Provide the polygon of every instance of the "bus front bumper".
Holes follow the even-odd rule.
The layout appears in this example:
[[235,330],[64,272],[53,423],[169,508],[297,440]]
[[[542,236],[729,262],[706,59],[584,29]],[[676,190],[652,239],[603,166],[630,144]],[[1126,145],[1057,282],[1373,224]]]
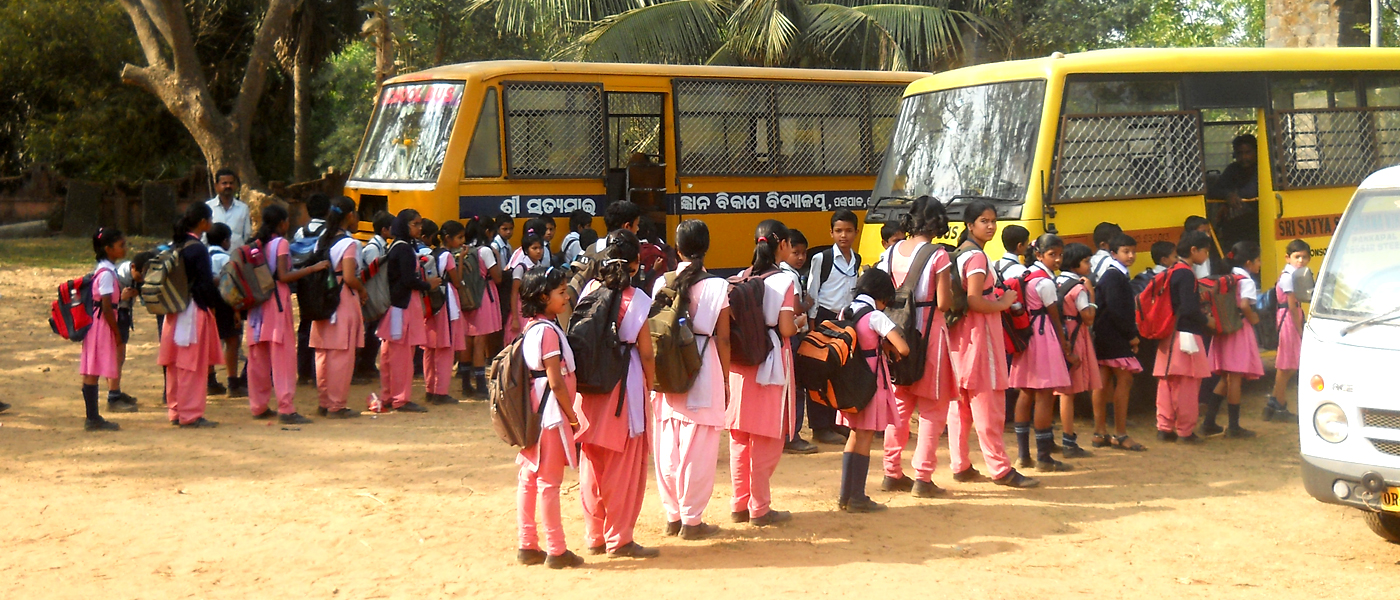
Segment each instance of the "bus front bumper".
[[1378,475],[1383,485],[1380,492],[1384,493],[1400,484],[1400,469],[1373,466],[1302,455],[1302,476],[1305,488],[1310,495],[1321,502],[1336,504],[1374,512],[1381,512],[1381,500],[1378,493],[1367,493],[1361,481],[1369,475]]

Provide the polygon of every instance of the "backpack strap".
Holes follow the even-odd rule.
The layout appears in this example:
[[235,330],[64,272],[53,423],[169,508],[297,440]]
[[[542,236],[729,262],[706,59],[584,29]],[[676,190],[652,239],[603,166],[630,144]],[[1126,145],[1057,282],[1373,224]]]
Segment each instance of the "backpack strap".
[[[926,327],[931,325],[933,307],[936,303],[936,284],[932,290],[934,300],[922,302],[914,300],[918,284],[921,280],[929,262],[937,251],[937,247],[931,243],[927,243],[915,251],[904,280],[898,290],[911,298],[912,304],[911,309],[916,310],[921,307],[927,308]],[[890,252],[888,260],[891,274],[894,252]],[[920,331],[922,335],[927,331]]]

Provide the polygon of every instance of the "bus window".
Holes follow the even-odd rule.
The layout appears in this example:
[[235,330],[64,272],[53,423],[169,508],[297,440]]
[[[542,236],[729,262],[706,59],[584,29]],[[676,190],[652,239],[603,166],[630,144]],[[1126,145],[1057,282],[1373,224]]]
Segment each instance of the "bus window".
[[1207,173],[1220,173],[1234,160],[1232,142],[1237,135],[1252,134],[1257,136],[1256,110],[1245,108],[1233,108],[1231,109],[1202,109],[1204,146],[1204,165]]
[[1353,108],[1358,106],[1355,77],[1299,77],[1281,76],[1271,78],[1271,88],[1272,106],[1276,110],[1323,109],[1336,108]]
[[467,156],[464,171],[465,177],[499,177],[501,173],[500,148],[500,133],[499,112],[496,89],[493,87],[486,90]]
[[1071,114],[1133,113],[1148,112],[1163,112],[1180,110],[1179,82],[1175,79],[1159,80],[1071,80],[1066,84],[1064,113]]
[[663,112],[662,108],[663,95],[655,93],[608,92],[607,97],[608,131],[608,165],[610,169],[625,169],[634,153],[641,153],[650,157],[659,157],[663,146],[662,129]]
[[1279,144],[1277,169],[1282,175],[1277,183],[1279,190],[1359,184],[1363,178],[1377,167],[1377,137],[1373,136],[1377,119],[1391,120],[1388,113],[1359,110],[1357,83],[1355,77],[1314,77],[1280,76],[1271,79],[1272,102],[1277,117],[1274,123]]
[[602,90],[601,85],[589,83],[543,83],[507,82],[503,85],[508,177],[545,179],[554,178],[603,178],[606,163]]
[[909,203],[919,196],[929,195],[950,203],[956,196],[985,196],[1017,203],[1000,216],[1018,218],[1028,188],[1045,91],[1043,79],[989,84],[927,93],[905,98],[887,156],[874,188],[875,207],[898,207]]
[[437,82],[433,83],[412,83],[385,87],[381,93],[379,106],[352,175],[357,180],[396,182],[425,182],[436,181],[441,168],[464,85],[460,83]]
[[868,171],[865,156],[868,150],[860,144],[865,116],[865,100],[858,87],[815,84],[779,84],[775,92],[779,147],[778,161],[781,172],[788,174],[860,174]]
[[761,82],[695,80],[675,79],[673,83],[676,101],[676,126],[678,131],[679,167],[683,175],[744,175],[770,173],[772,168],[768,165],[769,86]]

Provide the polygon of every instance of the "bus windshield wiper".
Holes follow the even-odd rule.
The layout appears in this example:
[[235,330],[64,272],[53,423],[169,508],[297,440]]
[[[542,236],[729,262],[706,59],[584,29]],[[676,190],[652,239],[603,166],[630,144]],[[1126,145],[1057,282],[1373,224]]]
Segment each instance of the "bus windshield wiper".
[[897,200],[902,201],[905,203],[912,203],[914,199],[906,196],[882,196],[875,200],[874,206],[879,206],[887,200]]
[[979,195],[959,194],[950,198],[947,204],[951,204],[959,200],[985,200],[1000,203],[1014,203],[1018,204],[1022,202],[1016,199],[995,197],[996,196]]
[[1384,313],[1352,324],[1341,330],[1340,335],[1345,336],[1357,330],[1379,323],[1400,317],[1400,306],[1398,306]]

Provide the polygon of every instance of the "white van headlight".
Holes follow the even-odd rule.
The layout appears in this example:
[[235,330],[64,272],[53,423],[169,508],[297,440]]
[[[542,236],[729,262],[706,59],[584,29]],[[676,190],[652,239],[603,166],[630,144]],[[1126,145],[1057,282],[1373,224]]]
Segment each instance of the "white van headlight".
[[1347,438],[1349,430],[1348,420],[1342,408],[1334,403],[1324,403],[1317,408],[1314,417],[1314,427],[1319,437],[1330,443],[1340,443]]

